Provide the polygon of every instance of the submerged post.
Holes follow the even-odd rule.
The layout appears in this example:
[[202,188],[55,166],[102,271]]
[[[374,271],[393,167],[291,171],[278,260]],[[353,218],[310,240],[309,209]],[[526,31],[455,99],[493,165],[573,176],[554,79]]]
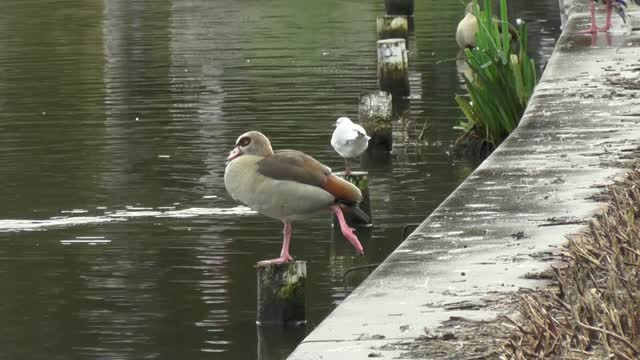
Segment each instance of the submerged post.
[[371,93],[365,94],[360,97],[358,112],[358,122],[364,127],[366,131],[371,137],[369,144],[369,149],[373,150],[382,148],[387,151],[391,151],[392,147],[392,95],[383,91],[378,91]]
[[[344,172],[335,173],[333,174],[344,179],[356,186],[361,191],[363,198],[358,207],[369,217],[369,221],[366,221],[352,212],[354,210],[345,210],[344,214],[346,222],[351,225],[372,225],[373,223],[371,216],[371,210],[369,194],[369,189],[368,172],[360,171],[352,171],[348,175]],[[334,214],[334,224],[337,224],[337,219]]]
[[298,325],[306,322],[305,313],[305,299],[306,265],[306,261],[296,261],[279,264],[257,264],[257,318],[256,323],[260,325],[276,324],[281,325]]
[[415,7],[414,4],[414,0],[385,0],[385,10],[388,15],[405,15],[410,16],[414,15],[414,11]]
[[408,21],[407,16],[403,15],[387,15],[378,17],[376,22],[377,28],[378,40],[381,40],[395,38],[400,38],[408,40],[409,25]]
[[379,40],[377,44],[378,64],[377,73],[379,85],[381,90],[392,94],[394,98],[402,99],[410,95],[410,90],[408,72],[408,59],[405,39],[392,39]]

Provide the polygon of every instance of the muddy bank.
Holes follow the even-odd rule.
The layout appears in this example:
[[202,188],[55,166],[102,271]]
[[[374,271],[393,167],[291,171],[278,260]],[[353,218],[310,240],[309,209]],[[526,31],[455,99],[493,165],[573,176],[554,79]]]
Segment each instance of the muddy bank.
[[569,236],[568,250],[564,255],[568,261],[555,269],[553,285],[545,292],[522,297],[519,304],[522,320],[517,323],[519,333],[511,338],[504,351],[507,359],[561,358],[578,357],[585,359],[602,359],[607,358],[636,359],[640,357],[640,173],[637,166],[622,181],[611,187],[605,195],[609,200],[603,213],[589,222],[587,231]]

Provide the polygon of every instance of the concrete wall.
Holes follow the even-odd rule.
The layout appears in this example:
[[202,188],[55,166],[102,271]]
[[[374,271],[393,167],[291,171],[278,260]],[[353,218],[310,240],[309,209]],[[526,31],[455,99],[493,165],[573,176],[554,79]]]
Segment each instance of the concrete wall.
[[398,249],[309,335],[288,359],[293,360],[334,359],[399,358],[405,349],[397,344],[411,341],[424,333],[424,328],[434,328],[454,315],[474,319],[489,319],[501,312],[487,306],[491,297],[523,287],[534,288],[545,285],[542,281],[523,279],[525,273],[545,270],[568,234],[579,231],[584,221],[597,213],[601,205],[593,199],[605,185],[625,172],[626,161],[636,157],[640,139],[640,105],[637,60],[640,56],[640,36],[619,31],[621,23],[617,17],[615,31],[608,34],[574,36],[575,28],[589,22],[585,6],[564,0],[570,11],[564,32],[546,69],[520,125],[502,145],[455,191],[444,201]]

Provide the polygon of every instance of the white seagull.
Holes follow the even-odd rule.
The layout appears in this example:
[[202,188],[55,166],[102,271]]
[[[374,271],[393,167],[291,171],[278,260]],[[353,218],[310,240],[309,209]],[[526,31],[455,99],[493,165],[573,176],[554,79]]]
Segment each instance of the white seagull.
[[345,159],[346,169],[346,175],[350,175],[350,166],[349,159],[359,157],[367,148],[370,137],[366,133],[365,129],[361,126],[352,122],[348,117],[339,117],[336,122],[336,127],[332,135],[331,144],[337,153]]

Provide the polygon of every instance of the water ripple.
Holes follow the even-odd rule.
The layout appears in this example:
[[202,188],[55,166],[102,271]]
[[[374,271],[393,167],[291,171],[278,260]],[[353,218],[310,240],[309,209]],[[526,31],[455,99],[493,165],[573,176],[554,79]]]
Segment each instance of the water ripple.
[[[83,225],[126,221],[127,219],[136,218],[152,217],[159,218],[189,218],[201,216],[221,215],[226,216],[239,216],[256,214],[256,212],[245,206],[236,206],[228,208],[190,208],[178,210],[169,210],[165,211],[149,208],[131,207],[127,209],[112,211],[114,212],[105,211],[106,215],[98,216],[86,216],[54,217],[42,220],[10,219],[0,219],[0,232],[39,231],[43,231],[52,228],[65,228]],[[75,213],[86,212],[86,210],[73,209],[75,210],[63,210],[62,213]]]

